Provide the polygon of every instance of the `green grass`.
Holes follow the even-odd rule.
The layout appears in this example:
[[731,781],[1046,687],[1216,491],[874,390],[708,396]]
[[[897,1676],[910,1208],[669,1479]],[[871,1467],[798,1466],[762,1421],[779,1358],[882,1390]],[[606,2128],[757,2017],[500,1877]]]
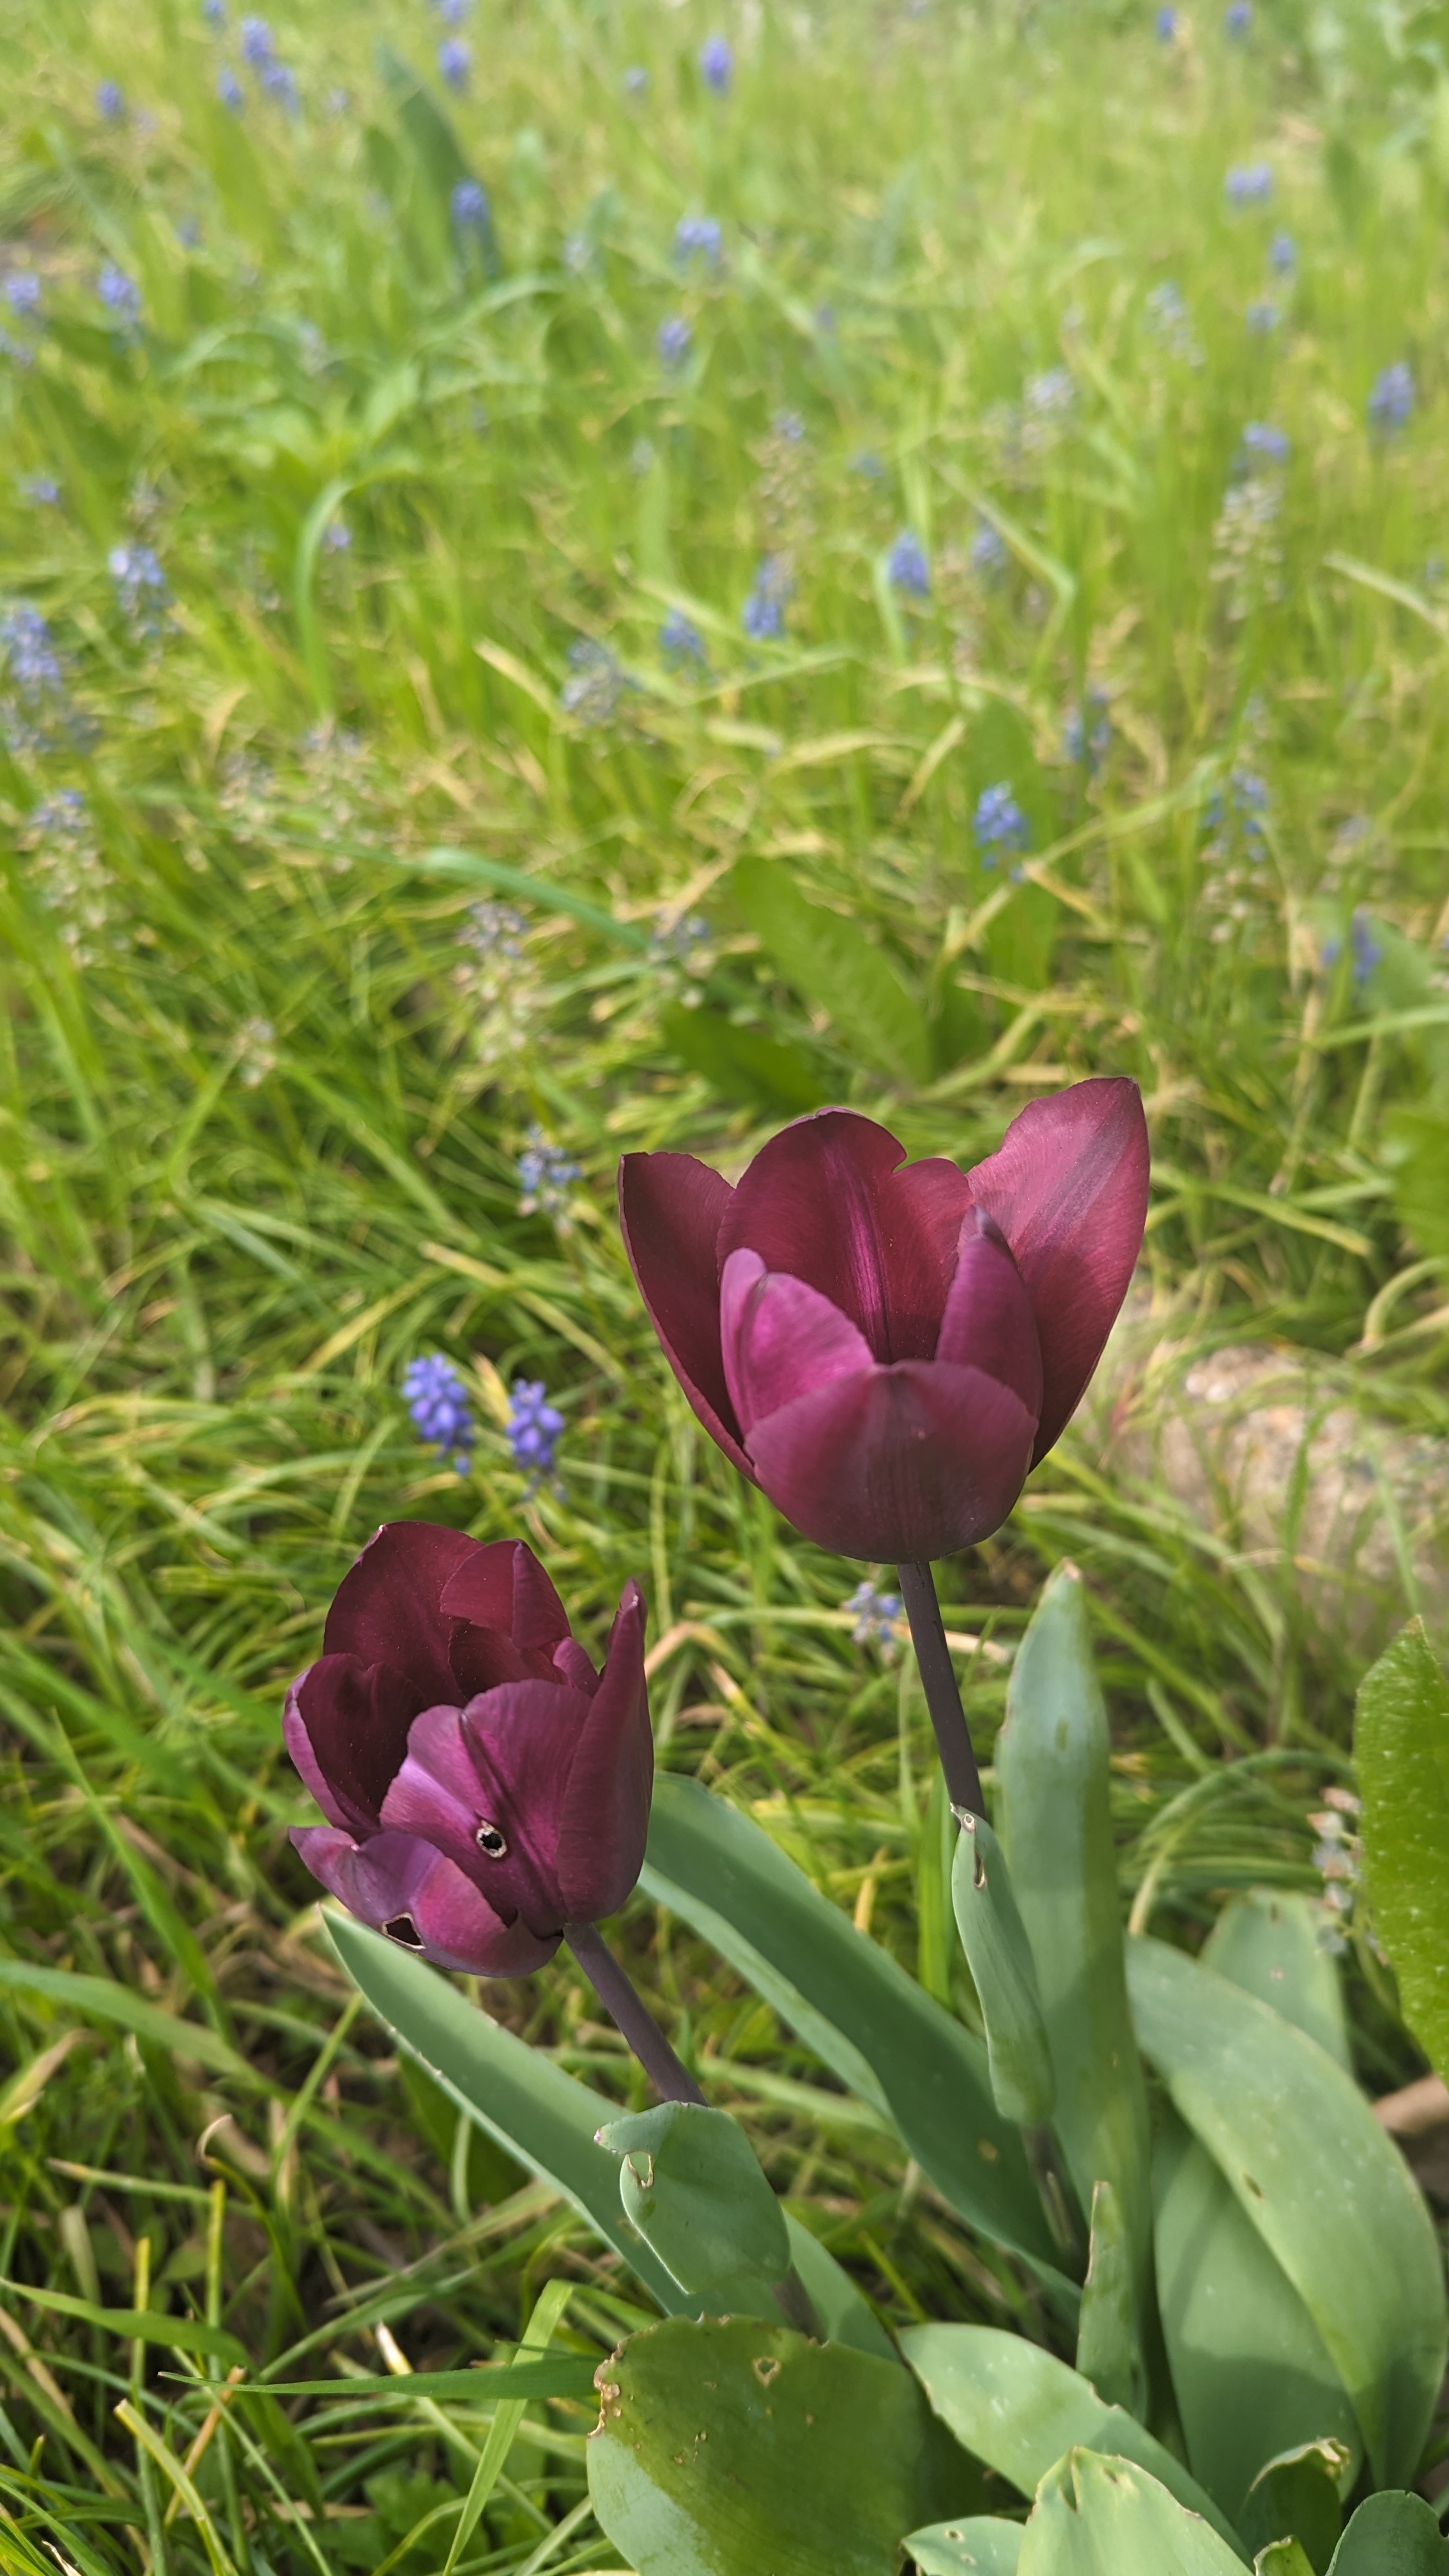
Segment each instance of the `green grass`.
[[[802,1101],[845,1098],[890,1121],[910,1151],[979,1156],[1026,1097],[1097,1070],[1135,1073],[1149,1101],[1157,1176],[1146,1264],[1189,1344],[1280,1338],[1326,1356],[1337,1390],[1415,1436],[1445,1433],[1445,850],[1446,106],[1423,9],[1391,48],[1374,19],[1261,4],[1249,43],[1229,46],[1210,7],[1167,49],[1147,11],[833,8],[740,15],[733,95],[712,100],[694,69],[707,11],[477,5],[470,92],[438,118],[372,58],[379,37],[435,82],[436,16],[312,6],[273,23],[304,108],[214,97],[239,48],[190,7],[17,3],[8,24],[0,267],[41,278],[40,320],[4,312],[3,594],[48,619],[66,681],[28,705],[12,653],[0,778],[5,1428],[0,1483],[3,1952],[105,1991],[0,1987],[4,2040],[0,2482],[7,2567],[293,2572],[437,2565],[487,2427],[478,2407],[245,2401],[214,2423],[218,2352],[131,2348],[98,2307],[209,2317],[277,2380],[381,2368],[380,2325],[415,2364],[457,2365],[515,2339],[547,2279],[573,2284],[560,2340],[602,2352],[639,2314],[626,2280],[354,2015],[284,1831],[307,1807],[279,1747],[279,1699],[349,1558],[380,1518],[416,1514],[532,1538],[595,1640],[631,1572],[649,1593],[662,1757],[750,1803],[820,1882],[969,2014],[942,1912],[929,1728],[909,1669],[854,1647],[841,1607],[859,1572],[801,1545],[696,1432],[643,1323],[611,1212],[620,1149],[685,1146],[733,1165]],[[1234,1883],[1315,1885],[1307,1813],[1345,1768],[1356,1653],[1303,1606],[1290,1493],[1270,1560],[1119,1479],[1070,1434],[1000,1538],[943,1572],[949,1619],[988,1640],[970,1667],[972,1720],[989,1753],[1010,1650],[1046,1565],[1068,1550],[1090,1575],[1115,1726],[1123,1892],[1190,1939]],[[696,1945],[636,1901],[619,1930],[682,2049],[886,2314],[1043,2319],[1023,2275],[965,2234],[856,2107]],[[464,2565],[512,2572],[612,2563],[582,2503],[585,2409],[534,2405]],[[633,2075],[565,1965],[489,2005],[626,2099]],[[471,1375],[483,1431],[465,1481],[419,1447],[397,1392],[408,1358],[440,1348]],[[542,1378],[566,1415],[560,1487],[529,1498],[497,1416],[514,1375]],[[1260,550],[1233,558],[1223,503],[1249,420],[1293,441]],[[1349,1957],[1361,2072],[1379,2090],[1417,2065],[1365,1939]],[[520,1212],[516,1157],[537,1124],[581,1165],[566,1225]],[[1006,778],[1032,822],[1021,883],[973,852],[976,798]],[[778,885],[860,926],[851,977],[778,930]],[[149,639],[121,613],[107,552],[153,546],[174,602]],[[1236,767],[1266,783],[1262,839],[1212,856],[1206,801]],[[748,645],[739,618],[763,552],[788,557],[794,588],[782,639]],[[464,167],[491,191],[497,269],[449,235],[445,194]],[[1364,404],[1379,368],[1405,357],[1418,399],[1400,436],[1371,438]],[[459,935],[481,898],[518,906],[520,954],[491,967]],[[1065,721],[1100,689],[1111,740],[1092,774],[1062,753]],[[884,552],[909,524],[932,560],[928,603],[891,591]],[[94,289],[109,260],[141,290],[140,331],[114,328]],[[666,662],[657,633],[672,606],[700,630],[708,669]],[[674,263],[677,219],[718,216],[722,261]],[[660,909],[708,924],[687,971],[659,952]],[[1225,170],[1266,158],[1274,203],[1230,211]],[[169,2510],[205,2426],[195,2481],[214,2527]],[[580,640],[615,656],[570,713]],[[78,838],[43,818],[62,789],[86,799]],[[672,373],[654,344],[672,314],[694,335]],[[983,525],[1005,543],[995,578],[970,553]],[[1297,241],[1294,277],[1268,270],[1277,228]]]

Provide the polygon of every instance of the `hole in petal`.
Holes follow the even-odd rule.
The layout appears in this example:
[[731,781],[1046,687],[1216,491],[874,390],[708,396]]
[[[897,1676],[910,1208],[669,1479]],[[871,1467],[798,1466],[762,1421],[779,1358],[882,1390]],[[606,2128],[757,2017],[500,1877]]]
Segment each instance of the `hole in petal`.
[[384,1934],[409,1950],[421,1951],[424,1945],[411,1916],[406,1913],[400,1913],[387,1921],[383,1926]]
[[506,1857],[509,1849],[506,1837],[496,1824],[484,1820],[476,1828],[475,1841],[479,1849],[490,1859],[500,1860]]

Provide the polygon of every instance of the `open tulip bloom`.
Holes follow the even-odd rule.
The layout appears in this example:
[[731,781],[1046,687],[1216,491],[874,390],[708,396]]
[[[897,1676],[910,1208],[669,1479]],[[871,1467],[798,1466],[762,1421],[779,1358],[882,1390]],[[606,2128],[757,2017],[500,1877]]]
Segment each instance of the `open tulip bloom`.
[[643,1864],[652,1790],[653,1752],[643,1661],[644,1605],[637,1583],[625,1586],[600,1674],[571,1633],[567,1614],[547,1573],[524,1543],[482,1544],[444,1526],[396,1522],[380,1529],[344,1578],[326,1618],[322,1654],[289,1690],[283,1724],[288,1750],[328,1824],[295,1829],[291,1839],[314,1876],[357,1918],[443,1967],[488,1976],[521,1976],[545,1964],[566,1939],[662,2092],[700,2098],[593,1927],[627,1900]]
[[980,1785],[941,1632],[929,1561],[985,1539],[1008,1518],[1030,1470],[1061,1435],[1095,1368],[1139,1257],[1147,1205],[1149,1145],[1138,1087],[1128,1079],[1093,1079],[1030,1103],[1011,1124],[997,1153],[968,1171],[942,1157],[907,1164],[897,1139],[855,1111],[829,1108],[790,1124],[757,1154],[736,1186],[691,1156],[663,1152],[626,1155],[620,1169],[621,1220],[630,1263],[668,1361],[695,1413],[720,1447],[811,1541],[844,1555],[897,1562],[954,1803],[981,1811]]

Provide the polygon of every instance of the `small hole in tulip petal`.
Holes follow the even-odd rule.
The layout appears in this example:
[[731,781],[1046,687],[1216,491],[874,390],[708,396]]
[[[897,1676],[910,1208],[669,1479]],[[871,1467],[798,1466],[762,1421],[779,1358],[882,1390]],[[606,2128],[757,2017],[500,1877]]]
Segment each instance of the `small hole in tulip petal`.
[[405,1913],[400,1913],[387,1921],[382,1928],[387,1936],[410,1950],[422,1951],[424,1945],[411,1916]]
[[497,1825],[486,1821],[479,1824],[475,1833],[475,1840],[479,1849],[490,1859],[500,1860],[508,1854],[508,1844],[505,1836]]

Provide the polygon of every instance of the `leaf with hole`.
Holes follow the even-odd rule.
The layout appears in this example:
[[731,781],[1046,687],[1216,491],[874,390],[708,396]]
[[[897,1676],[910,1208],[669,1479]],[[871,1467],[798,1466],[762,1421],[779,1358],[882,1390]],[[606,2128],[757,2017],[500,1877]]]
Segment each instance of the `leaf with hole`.
[[1074,2447],[1044,2477],[1025,2532],[1017,2576],[1170,2576],[1242,2576],[1244,2561],[1239,2551],[1178,2501],[1167,2487],[1133,2461]]
[[935,2425],[913,2377],[898,2364],[737,2318],[696,2323],[676,2319],[633,2336],[599,2371],[602,2418],[587,2447],[589,2490],[602,2529],[637,2576],[887,2576],[896,2576],[902,2535],[922,2522],[980,2506],[980,2475]]
[[906,2535],[905,2546],[921,2576],[1016,2576],[1024,2533],[1024,2525],[996,2517],[980,2516],[954,2519]]

